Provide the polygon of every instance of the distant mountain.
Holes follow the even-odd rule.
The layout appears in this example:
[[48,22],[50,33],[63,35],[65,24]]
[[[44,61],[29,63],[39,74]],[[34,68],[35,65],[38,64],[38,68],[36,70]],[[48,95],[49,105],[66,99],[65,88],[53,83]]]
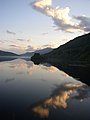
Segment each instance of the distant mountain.
[[18,56],[20,55],[10,52],[8,52],[0,50],[0,56]]
[[29,57],[34,55],[34,52],[27,52],[22,54],[19,56],[25,57]]
[[36,50],[35,53],[38,53],[42,55],[50,52],[54,49],[52,48],[47,47],[49,48],[39,49],[41,50]]
[[[76,38],[70,41],[63,45],[61,45],[61,46],[46,54],[39,56],[38,54],[39,58],[38,60],[41,61],[46,61],[56,63],[68,63],[66,64],[71,63],[81,63],[79,64],[84,63],[82,64],[87,63],[89,63],[90,65],[90,33],[83,35]],[[34,55],[31,59],[31,60],[36,61],[35,57]],[[36,57],[37,59],[37,56]]]
[[43,48],[45,49],[40,49],[33,52],[27,52],[25,53],[20,55],[20,56],[25,57],[29,57],[34,55],[34,53],[38,53],[42,55],[52,51],[54,49],[50,48]]

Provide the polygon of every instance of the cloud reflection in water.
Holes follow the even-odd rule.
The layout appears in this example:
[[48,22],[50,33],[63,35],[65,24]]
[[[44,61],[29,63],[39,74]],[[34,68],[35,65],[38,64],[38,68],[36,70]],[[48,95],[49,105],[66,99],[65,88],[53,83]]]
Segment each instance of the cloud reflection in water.
[[86,98],[90,97],[90,90],[89,86],[88,86],[84,84],[77,84],[67,83],[56,87],[56,89],[52,92],[51,96],[41,101],[32,107],[32,111],[35,113],[37,113],[40,117],[45,118],[47,118],[49,116],[50,110],[51,108],[55,108],[55,109],[59,107],[60,108],[64,108],[65,110],[68,106],[67,100],[68,101],[70,99],[75,99],[80,101],[80,102],[84,100]]

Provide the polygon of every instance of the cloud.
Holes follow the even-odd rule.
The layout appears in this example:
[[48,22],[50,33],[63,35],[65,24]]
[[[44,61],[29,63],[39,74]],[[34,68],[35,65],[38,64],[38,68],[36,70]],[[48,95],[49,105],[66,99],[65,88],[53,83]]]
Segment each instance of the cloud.
[[31,39],[27,39],[27,42],[31,42],[32,40]]
[[22,41],[26,41],[26,39],[23,39],[21,38],[16,40]]
[[[50,17],[51,17],[54,22],[54,25],[58,26],[56,27],[58,28],[54,30],[61,30],[67,32],[83,31],[88,32],[90,31],[90,27],[89,20],[87,21],[85,18],[83,19],[77,17],[73,17],[75,18],[69,16],[70,8],[68,7],[62,8],[58,6],[59,7],[53,7],[52,4],[52,0],[38,0],[34,1],[32,4],[31,2],[32,8],[33,8],[42,13]],[[73,22],[76,18],[77,22]],[[89,17],[88,19],[90,19]]]
[[19,46],[15,45],[8,45],[11,47],[15,48],[19,48]]
[[49,33],[45,32],[47,33],[42,33],[42,35],[47,35]]
[[86,17],[85,15],[81,16],[74,16],[75,19],[80,21],[79,26],[78,24],[79,28],[80,28],[87,32],[90,31],[90,17]]
[[31,42],[31,39],[24,39],[20,38],[16,40],[20,41],[24,41]]
[[19,53],[23,53],[25,50],[25,46],[21,46],[12,44],[8,46],[10,47],[6,50],[9,51],[13,51],[13,52],[18,54]]
[[10,47],[10,49],[23,51],[24,49],[25,51],[25,47],[23,46],[21,46],[12,44],[8,46]]
[[4,44],[3,43],[5,42],[0,40],[0,43]]
[[48,12],[52,3],[52,1],[50,0],[36,0],[35,2],[31,3],[32,7],[40,12],[41,12],[46,15],[47,13],[48,15]]
[[5,31],[9,34],[16,35],[16,33],[8,30]]
[[35,51],[35,48],[33,46],[29,45],[28,44],[26,51],[32,51],[30,52]]
[[55,47],[55,45],[51,43],[49,44],[43,45],[42,48],[51,48]]

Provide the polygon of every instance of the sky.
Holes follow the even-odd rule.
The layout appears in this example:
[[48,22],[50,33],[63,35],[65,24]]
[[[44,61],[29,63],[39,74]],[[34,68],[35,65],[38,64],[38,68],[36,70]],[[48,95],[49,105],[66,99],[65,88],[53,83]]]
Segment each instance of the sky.
[[30,52],[47,47],[50,47],[55,48],[63,44],[76,37],[90,32],[90,0],[42,0],[0,0],[0,46],[0,50],[9,51],[16,53],[21,53]]

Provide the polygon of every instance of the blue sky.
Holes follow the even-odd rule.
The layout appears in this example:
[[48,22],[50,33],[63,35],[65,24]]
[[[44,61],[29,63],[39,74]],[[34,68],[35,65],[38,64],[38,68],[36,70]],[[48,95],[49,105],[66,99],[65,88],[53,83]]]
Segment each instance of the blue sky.
[[[10,51],[17,53],[22,53],[28,51],[32,51],[36,49],[43,48],[46,46],[49,47],[58,47],[58,46],[79,35],[81,35],[90,31],[90,0],[82,0],[84,1],[78,0],[79,1],[71,0],[52,0],[53,1],[52,2],[47,9],[49,9],[47,12],[46,9],[43,8],[46,7],[46,2],[51,0],[1,0],[0,1],[0,43],[0,48],[1,50]],[[48,12],[53,12],[51,11],[55,10],[57,14],[57,10],[65,9],[67,6],[70,10],[68,15],[67,18],[65,18],[64,14],[67,14],[68,9],[66,9],[66,12],[63,12],[63,18],[55,16]],[[69,17],[71,18],[73,22],[71,22],[71,20],[67,22],[67,21]],[[40,5],[41,5],[42,1],[44,1],[44,2],[41,7]],[[60,6],[56,8],[56,6]],[[31,2],[32,4],[32,5],[30,4]],[[59,14],[60,16],[61,14],[61,13]]]

